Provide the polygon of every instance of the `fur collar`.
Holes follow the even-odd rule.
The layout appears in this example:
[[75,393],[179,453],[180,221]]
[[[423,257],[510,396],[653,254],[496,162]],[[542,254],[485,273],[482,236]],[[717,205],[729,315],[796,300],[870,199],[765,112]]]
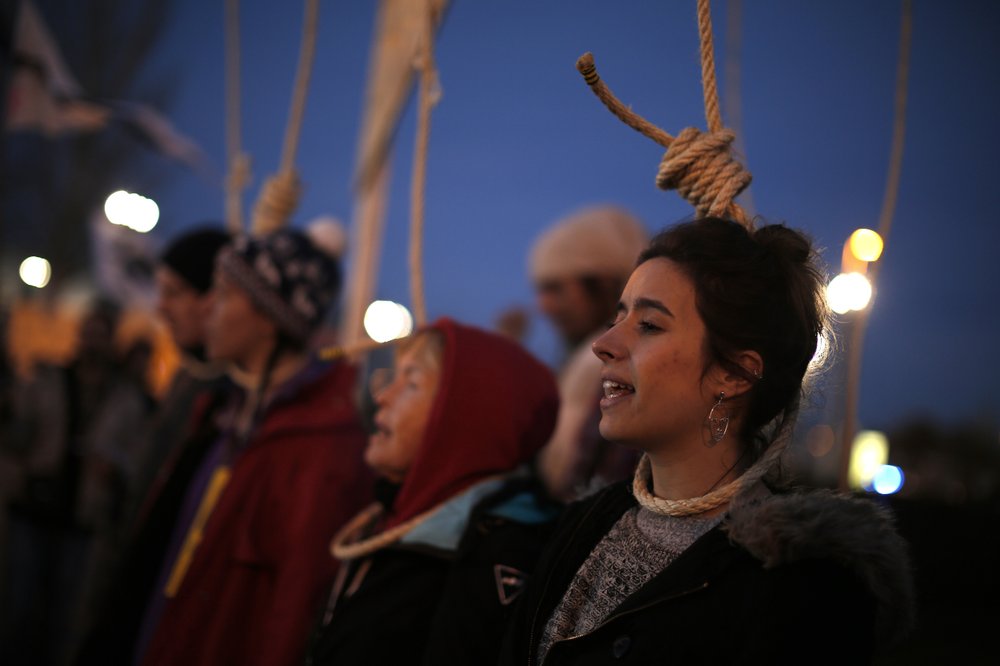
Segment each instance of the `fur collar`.
[[913,625],[915,605],[908,546],[895,530],[893,518],[889,510],[867,499],[820,490],[771,495],[763,499],[738,504],[731,509],[725,528],[731,540],[746,549],[767,568],[808,559],[825,559],[837,562],[855,573],[872,593],[876,603],[877,636],[881,644],[890,644],[901,638]]

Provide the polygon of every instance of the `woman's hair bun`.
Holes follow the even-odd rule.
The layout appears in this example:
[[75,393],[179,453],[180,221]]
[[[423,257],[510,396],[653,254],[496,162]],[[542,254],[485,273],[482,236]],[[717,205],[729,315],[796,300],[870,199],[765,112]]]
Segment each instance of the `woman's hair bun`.
[[804,264],[809,261],[812,253],[812,247],[808,238],[801,233],[780,224],[761,226],[753,234],[753,238],[761,248],[776,258],[796,264]]

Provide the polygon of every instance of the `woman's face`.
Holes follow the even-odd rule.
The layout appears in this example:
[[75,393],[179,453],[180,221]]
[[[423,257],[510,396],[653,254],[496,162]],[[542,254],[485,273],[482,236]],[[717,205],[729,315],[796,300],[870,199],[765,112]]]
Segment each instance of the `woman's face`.
[[632,274],[623,292],[615,321],[611,328],[594,343],[593,350],[603,363],[600,432],[605,439],[651,451],[679,442],[701,440],[707,414],[715,400],[707,376],[704,382],[706,329],[696,308],[694,284],[675,263],[665,258],[655,258],[642,263]]
[[394,482],[401,482],[414,459],[423,441],[426,428],[437,391],[440,374],[439,365],[431,362],[432,358],[422,343],[416,343],[399,355],[395,364],[393,379],[375,395],[377,410],[375,417],[376,432],[371,436],[365,454],[365,460],[378,474]]

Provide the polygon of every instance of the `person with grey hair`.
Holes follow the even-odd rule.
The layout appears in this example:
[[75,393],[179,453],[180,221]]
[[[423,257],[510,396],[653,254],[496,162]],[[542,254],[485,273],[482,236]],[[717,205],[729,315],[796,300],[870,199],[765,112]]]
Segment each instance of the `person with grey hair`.
[[575,499],[631,474],[636,458],[629,452],[609,447],[598,431],[600,390],[600,364],[591,351],[591,344],[613,318],[621,291],[648,239],[648,233],[639,220],[622,208],[605,205],[581,209],[554,224],[537,239],[531,251],[529,266],[539,309],[553,324],[569,352],[558,378],[562,403],[555,432],[540,456],[538,467],[540,475],[552,496],[565,500]]

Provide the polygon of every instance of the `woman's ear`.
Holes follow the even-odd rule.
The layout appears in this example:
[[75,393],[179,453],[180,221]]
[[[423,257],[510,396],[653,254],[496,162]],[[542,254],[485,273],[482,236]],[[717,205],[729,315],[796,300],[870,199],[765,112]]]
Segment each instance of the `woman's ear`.
[[717,392],[724,392],[727,398],[736,398],[750,390],[763,375],[763,360],[758,352],[751,350],[738,352],[732,360],[741,370],[730,367],[725,367],[720,364],[715,364],[712,373],[713,384],[717,387]]

